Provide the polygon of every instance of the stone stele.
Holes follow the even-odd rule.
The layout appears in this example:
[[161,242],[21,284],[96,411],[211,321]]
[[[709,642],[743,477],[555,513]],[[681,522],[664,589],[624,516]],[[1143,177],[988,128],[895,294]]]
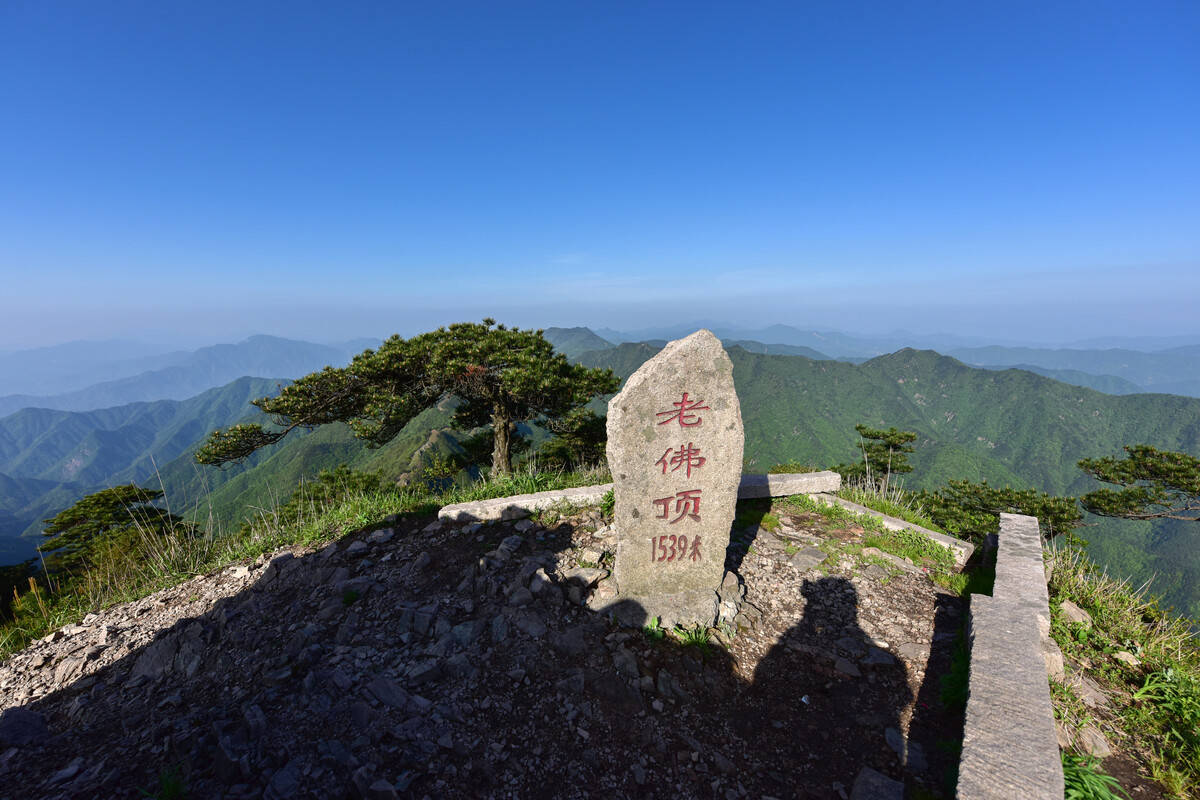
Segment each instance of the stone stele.
[[614,482],[617,547],[614,569],[617,597],[610,607],[626,624],[643,624],[658,616],[664,626],[714,622],[717,614],[717,589],[721,585],[743,464],[744,433],[739,403],[732,377],[732,363],[716,337],[706,329],[669,343],[658,355],[641,366],[609,404],[607,422],[607,455]]

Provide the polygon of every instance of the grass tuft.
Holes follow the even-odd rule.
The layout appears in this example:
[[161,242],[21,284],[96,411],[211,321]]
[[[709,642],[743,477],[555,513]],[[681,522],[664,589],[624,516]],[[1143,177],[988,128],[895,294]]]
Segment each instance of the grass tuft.
[[877,482],[859,479],[850,481],[836,492],[839,497],[929,530],[944,533],[926,514],[924,509],[913,494],[896,485],[889,486],[885,489],[881,488]]
[[179,767],[171,767],[160,772],[158,776],[158,787],[153,791],[143,788],[138,788],[142,797],[157,800],[180,800],[187,796],[187,786]]
[[[1200,780],[1200,650],[1196,646],[1195,634],[1185,622],[1167,612],[1143,587],[1134,589],[1129,582],[1110,577],[1076,548],[1059,548],[1052,551],[1054,570],[1050,585],[1051,607],[1051,634],[1069,663],[1083,665],[1092,678],[1108,688],[1112,708],[1103,721],[1121,731],[1130,756],[1173,797],[1196,798]],[[1051,683],[1056,717],[1069,728],[1077,729],[1090,722],[1090,714],[1068,686]],[[1068,623],[1059,608],[1068,599],[1092,615],[1091,627]],[[1133,667],[1113,657],[1122,651],[1134,654],[1141,664]]]
[[708,653],[711,642],[711,631],[705,626],[697,623],[694,627],[687,627],[676,625],[673,632],[680,643],[685,647],[694,647],[704,654]]
[[1103,772],[1098,759],[1089,755],[1077,755],[1062,751],[1061,755],[1065,785],[1064,800],[1129,800],[1129,796],[1114,777]]
[[880,532],[864,535],[863,541],[866,546],[872,546],[903,558],[908,558],[915,564],[921,564],[946,570],[954,570],[955,564],[953,556],[947,548],[920,533],[910,530]]

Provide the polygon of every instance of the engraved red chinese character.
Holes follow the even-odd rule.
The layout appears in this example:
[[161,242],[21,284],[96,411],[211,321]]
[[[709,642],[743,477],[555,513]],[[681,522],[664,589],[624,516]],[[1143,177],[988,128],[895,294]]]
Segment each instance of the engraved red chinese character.
[[680,401],[673,403],[675,410],[657,412],[656,416],[661,417],[666,416],[666,418],[656,424],[663,425],[678,420],[680,427],[688,427],[699,426],[703,421],[700,416],[689,412],[700,410],[710,410],[708,406],[702,405],[702,400],[689,401],[688,393],[684,392]]
[[671,524],[677,523],[686,516],[695,521],[700,521],[699,512],[701,489],[678,491],[675,496],[662,498],[653,500],[653,503],[661,507],[661,512],[657,518],[662,519],[667,519],[670,512],[670,504],[673,499],[675,503],[674,511],[678,514],[675,518],[670,520]]
[[655,463],[661,466],[664,475],[669,467],[674,472],[686,467],[686,475],[689,479],[693,468],[698,468],[704,465],[706,459],[700,456],[700,449],[696,447],[689,441],[686,446],[682,446],[676,451],[672,448],[668,448],[661,458]]
[[690,561],[695,561],[701,558],[700,550],[701,538],[698,534],[693,538],[690,556]]

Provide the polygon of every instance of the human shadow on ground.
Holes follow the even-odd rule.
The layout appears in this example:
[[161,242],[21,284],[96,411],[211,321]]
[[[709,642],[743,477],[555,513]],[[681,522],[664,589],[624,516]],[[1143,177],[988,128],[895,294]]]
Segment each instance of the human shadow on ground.
[[801,621],[786,631],[756,667],[752,680],[741,694],[733,716],[734,729],[743,737],[753,737],[757,748],[765,748],[792,767],[787,773],[770,775],[781,785],[785,774],[797,797],[837,796],[839,788],[848,791],[864,766],[898,779],[903,777],[900,762],[887,745],[886,730],[900,728],[901,711],[912,701],[905,665],[874,647],[857,620],[857,591],[851,581],[841,577],[823,577],[804,581],[802,588],[805,605]]
[[851,581],[836,577],[804,581],[804,606],[791,622],[764,620],[761,631],[737,634],[728,648],[648,628],[644,610],[623,609],[641,624],[619,628],[608,615],[571,602],[572,582],[587,579],[553,568],[579,540],[575,530],[562,524],[518,535],[511,523],[423,534],[428,517],[398,521],[393,539],[380,543],[361,530],[317,552],[264,565],[252,586],[159,633],[153,641],[25,706],[42,720],[46,730],[0,744],[0,797],[137,797],[177,778],[194,797],[569,797],[841,797],[865,765],[900,780],[906,769],[886,741],[887,728],[899,728],[912,697],[904,663],[875,656],[857,618],[857,594]]

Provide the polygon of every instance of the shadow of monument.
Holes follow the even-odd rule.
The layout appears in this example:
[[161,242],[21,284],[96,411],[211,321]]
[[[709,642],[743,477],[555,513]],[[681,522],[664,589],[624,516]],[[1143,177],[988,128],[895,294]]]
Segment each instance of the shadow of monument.
[[853,585],[842,577],[805,581],[803,618],[760,653],[682,640],[645,627],[623,628],[567,599],[572,586],[538,576],[571,543],[570,531],[551,529],[539,541],[529,535],[504,562],[479,568],[513,531],[507,523],[484,527],[476,533],[422,536],[428,517],[403,520],[393,541],[353,556],[347,549],[354,534],[324,550],[268,566],[253,587],[221,600],[202,616],[181,620],[123,658],[24,706],[44,719],[47,731],[19,744],[0,742],[0,797],[139,797],[176,773],[192,797],[476,797],[525,796],[839,798],[864,765],[901,779],[905,769],[885,739],[913,698],[902,662],[867,663]]
[[725,564],[727,571],[739,574],[742,561],[747,553],[754,544],[759,534],[762,521],[771,508],[771,499],[744,499],[738,501],[736,515]]

